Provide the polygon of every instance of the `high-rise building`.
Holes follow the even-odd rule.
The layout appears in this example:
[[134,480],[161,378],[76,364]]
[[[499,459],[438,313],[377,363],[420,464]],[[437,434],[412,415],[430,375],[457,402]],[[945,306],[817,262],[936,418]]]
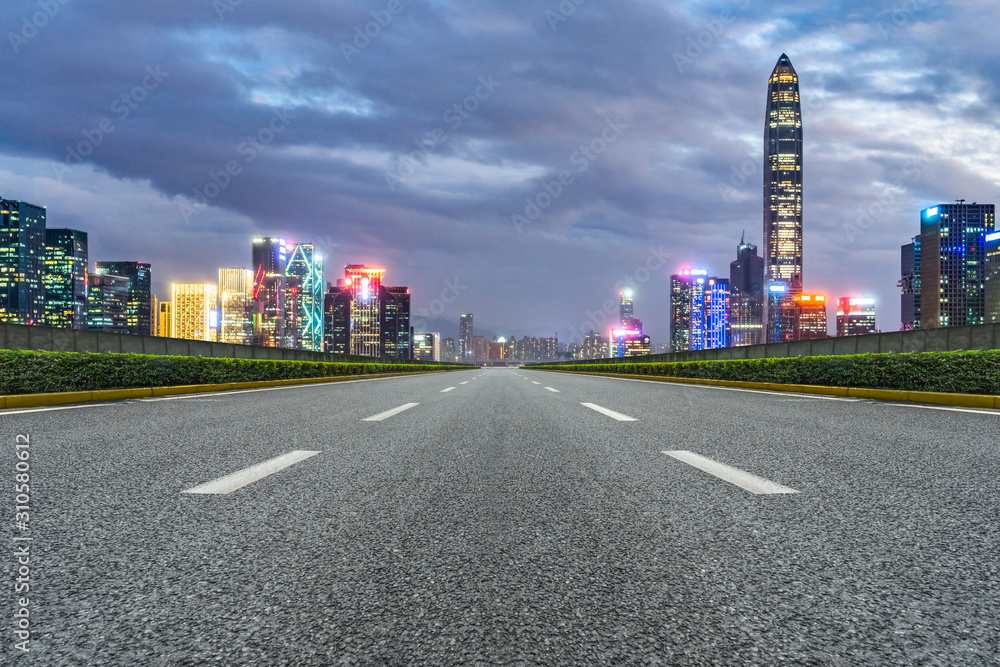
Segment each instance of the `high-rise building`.
[[42,324],[46,321],[44,276],[46,209],[29,203],[0,198],[0,322],[20,324]]
[[764,135],[764,254],[766,283],[783,280],[790,298],[802,293],[803,278],[803,133],[798,76],[787,55],[782,53],[769,79]]
[[584,359],[596,359],[607,358],[609,354],[608,347],[608,340],[595,331],[591,330],[584,338],[581,351],[581,357]]
[[704,285],[708,272],[703,270],[685,270],[671,276],[671,352],[680,352],[703,349]]
[[441,360],[447,362],[452,363],[457,360],[457,354],[456,350],[455,339],[450,337],[442,340],[441,343]]
[[221,268],[219,272],[219,292],[220,322],[219,341],[224,343],[248,345],[253,343],[253,323],[252,316],[254,304],[253,294],[254,284],[254,275],[252,271],[244,268]]
[[921,329],[981,324],[985,322],[985,300],[986,256],[984,237],[995,230],[995,206],[991,204],[966,204],[961,200],[954,204],[941,204],[921,211],[920,266],[920,303]]
[[285,272],[285,347],[296,349],[319,351],[323,350],[323,307],[324,299],[323,256],[316,251],[314,244],[288,244],[287,251],[289,256]]
[[363,356],[411,359],[411,347],[409,318],[410,296],[408,288],[382,285],[384,270],[361,265],[348,265],[345,269],[345,277],[337,280],[337,285],[329,288],[324,299],[324,341],[327,352]]
[[912,242],[901,247],[901,279],[898,285],[902,290],[901,299],[901,330],[905,331],[919,329],[921,321],[920,301],[921,283],[920,271],[921,261],[921,254],[920,235],[913,237]]
[[794,297],[794,319],[793,323],[794,331],[792,340],[799,341],[827,338],[827,308],[826,297],[822,295],[809,295],[801,294]]
[[485,336],[472,336],[470,351],[470,355],[473,360],[480,361],[486,360],[488,357],[487,341]]
[[284,342],[285,296],[286,247],[284,239],[273,237],[256,237],[252,243],[252,265],[251,269],[254,273],[253,303],[254,345],[279,348]]
[[[413,359],[428,362],[435,362],[442,361],[440,346],[440,334],[433,332],[415,332],[413,340]],[[448,359],[443,359],[446,361],[452,361]]]
[[763,342],[764,292],[764,259],[757,254],[757,246],[741,239],[737,252],[737,259],[730,264],[730,280],[729,284],[730,294],[729,324],[731,333],[730,344],[734,346],[756,345]]
[[508,342],[506,338],[501,336],[497,340],[487,342],[487,359],[491,361],[509,359],[510,357]]
[[458,351],[459,357],[464,361],[472,356],[473,320],[473,313],[461,315],[460,320],[458,346]]
[[129,278],[129,296],[127,306],[127,333],[135,335],[151,335],[151,265],[147,263],[134,261],[100,261],[95,263],[95,275],[110,274]]
[[991,232],[984,236],[986,251],[986,271],[984,293],[985,291],[985,323],[1000,324],[1000,232]]
[[633,293],[631,289],[626,289],[620,292],[620,314],[619,325],[624,328],[628,326],[627,322],[633,318]]
[[152,293],[150,301],[150,335],[154,336],[158,336],[160,327],[159,324],[159,301],[156,295]]
[[610,353],[611,358],[644,356],[650,354],[650,339],[648,335],[643,334],[640,322],[634,318],[630,318],[633,327],[638,323],[638,328],[621,328],[613,329],[610,333]]
[[172,322],[173,338],[210,341],[218,341],[218,289],[216,285],[208,283],[204,284],[172,284]]
[[769,282],[767,289],[767,301],[765,311],[767,322],[765,343],[788,342],[798,340],[797,308],[794,296],[790,296],[790,288],[783,280]]
[[70,229],[46,229],[43,280],[45,291],[45,321],[48,326],[75,329],[87,329],[88,236],[86,232]]
[[167,301],[165,302],[160,302],[158,306],[159,312],[157,319],[158,323],[157,336],[167,338],[174,338],[173,329],[172,302]]
[[842,297],[838,299],[837,312],[837,337],[877,333],[875,299],[870,297]]
[[108,274],[88,276],[88,303],[87,328],[103,332],[124,334],[128,332],[128,311],[130,278]]
[[730,346],[730,333],[729,310],[730,306],[729,281],[725,279],[715,278],[709,278],[705,284],[704,305],[704,349],[718,349]]

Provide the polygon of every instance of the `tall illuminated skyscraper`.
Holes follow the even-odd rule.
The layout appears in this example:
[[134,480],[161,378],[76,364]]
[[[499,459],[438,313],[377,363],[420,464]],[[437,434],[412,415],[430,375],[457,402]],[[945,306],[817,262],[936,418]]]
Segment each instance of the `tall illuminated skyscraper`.
[[729,322],[731,330],[730,345],[735,346],[755,345],[763,342],[764,289],[764,260],[757,253],[757,246],[746,242],[744,236],[738,246],[737,260],[730,263],[730,295]]
[[128,333],[128,311],[130,278],[123,276],[117,276],[110,274],[88,275],[88,290],[87,329],[122,334]]
[[763,197],[765,278],[768,284],[777,280],[784,281],[787,286],[787,297],[792,298],[802,293],[803,277],[803,134],[798,76],[787,55],[782,53],[770,77],[764,132],[764,166]]
[[323,350],[323,309],[324,295],[323,256],[317,252],[313,244],[289,244],[286,249],[289,256],[285,272],[285,319],[284,327],[285,347],[296,349],[319,351]]
[[211,284],[172,284],[172,332],[174,338],[209,341],[217,341],[218,323],[217,286]]
[[837,337],[871,334],[876,333],[876,302],[873,297],[842,297],[838,299],[837,310]]
[[86,232],[70,229],[46,229],[45,236],[44,278],[46,325],[54,327],[80,329],[87,328],[88,237]]
[[383,269],[359,265],[347,265],[344,276],[326,292],[324,310],[324,343],[327,352],[372,357],[411,359],[411,345],[409,321],[410,294],[408,288],[382,285]]
[[460,315],[460,321],[458,347],[458,355],[461,360],[465,360],[472,355],[473,321],[473,313]]
[[633,293],[631,289],[626,289],[620,292],[620,318],[619,322],[620,326],[624,328],[628,326],[627,322],[633,318]]
[[252,319],[253,305],[253,271],[241,268],[221,268],[219,272],[219,292],[220,322],[219,341],[225,343],[247,345],[251,344],[253,339],[253,323]]
[[253,291],[254,309],[253,315],[254,329],[254,345],[279,348],[284,342],[284,312],[286,257],[286,247],[283,239],[272,237],[266,238],[258,237],[253,239],[251,269],[254,273],[254,287]]
[[19,324],[42,324],[45,320],[44,286],[43,281],[44,271],[46,208],[19,201],[0,199],[0,321]]
[[129,278],[129,296],[126,308],[127,326],[127,333],[137,335],[152,335],[151,319],[151,264],[135,261],[100,261],[95,263],[95,275],[102,275],[109,274]]
[[671,276],[671,352],[681,352],[704,349],[705,321],[705,288],[708,278],[708,272],[704,270],[686,270]]

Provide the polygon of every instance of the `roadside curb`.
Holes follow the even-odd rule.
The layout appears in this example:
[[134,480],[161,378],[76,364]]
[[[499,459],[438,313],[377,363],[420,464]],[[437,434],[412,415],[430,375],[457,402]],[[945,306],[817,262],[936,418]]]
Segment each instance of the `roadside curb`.
[[336,376],[332,377],[212,384],[141,388],[31,394],[0,396],[0,408],[20,408],[108,401],[113,401],[156,396],[166,396],[263,388],[295,385],[314,384],[433,374],[453,372],[449,370],[406,372],[403,373]]
[[950,393],[823,386],[733,381],[693,378],[685,378],[629,374],[602,373],[547,369],[536,369],[540,371],[585,375],[686,384],[705,385],[822,395],[845,396],[878,400],[996,409],[1000,409],[1000,396]]

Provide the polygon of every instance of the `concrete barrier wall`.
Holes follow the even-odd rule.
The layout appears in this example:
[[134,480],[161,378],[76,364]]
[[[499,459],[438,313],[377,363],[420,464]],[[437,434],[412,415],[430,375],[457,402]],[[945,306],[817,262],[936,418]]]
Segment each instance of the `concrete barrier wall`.
[[981,325],[874,334],[794,342],[747,346],[689,352],[660,354],[636,357],[596,360],[574,360],[563,363],[636,363],[706,361],[741,359],[778,358],[808,356],[835,356],[874,353],[897,353],[1000,349],[1000,324]]
[[0,323],[0,349],[17,350],[104,353],[122,353],[171,356],[195,356],[225,358],[329,362],[370,363],[380,361],[396,363],[424,363],[419,361],[373,358],[266,347],[123,334]]

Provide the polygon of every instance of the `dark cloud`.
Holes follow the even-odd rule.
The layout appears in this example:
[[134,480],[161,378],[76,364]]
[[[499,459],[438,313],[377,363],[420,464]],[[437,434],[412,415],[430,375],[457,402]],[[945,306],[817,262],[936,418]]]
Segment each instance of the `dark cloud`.
[[[960,198],[996,201],[997,93],[996,3],[917,0],[876,6],[860,2],[583,2],[570,14],[568,2],[403,0],[356,3],[303,0],[296,3],[176,0],[153,7],[123,0],[53,2],[60,8],[28,39],[22,22],[42,10],[37,1],[13,0],[0,9],[0,25],[15,36],[0,46],[0,150],[7,158],[5,195],[48,204],[50,224],[90,230],[95,258],[151,257],[159,290],[172,280],[211,279],[219,266],[249,263],[249,235],[267,232],[321,244],[328,256],[328,279],[346,262],[384,262],[391,281],[412,286],[415,307],[427,307],[451,279],[466,286],[442,317],[471,311],[503,333],[566,331],[581,324],[662,246],[672,259],[638,286],[636,310],[657,342],[668,339],[668,274],[681,265],[699,265],[725,276],[741,232],[759,243],[761,226],[760,146],[767,76],[781,52],[788,52],[801,77],[805,109],[805,272],[807,285],[835,296],[862,291],[880,297],[882,327],[898,327],[898,247],[917,231],[917,211],[928,203]],[[567,170],[573,175],[536,219],[519,231],[511,221]],[[214,177],[227,182],[207,207],[190,208]],[[859,235],[847,230],[875,202],[884,209]],[[593,160],[581,148],[600,145],[609,122],[624,126]],[[66,150],[82,148],[86,164],[73,166]],[[153,87],[150,71],[168,73]],[[229,163],[239,174],[220,178]]]

